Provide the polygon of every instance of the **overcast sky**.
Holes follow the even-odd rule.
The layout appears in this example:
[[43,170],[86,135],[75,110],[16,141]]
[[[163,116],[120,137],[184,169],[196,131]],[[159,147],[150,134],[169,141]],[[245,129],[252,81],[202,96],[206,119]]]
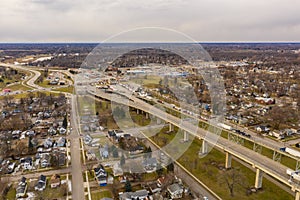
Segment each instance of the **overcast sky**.
[[[179,31],[184,33],[190,36],[197,41],[300,41],[300,0],[254,0],[0,0],[0,42],[100,42],[111,36],[120,32],[140,27],[162,27]],[[139,35],[146,40],[150,35]],[[155,37],[159,37],[158,33]]]

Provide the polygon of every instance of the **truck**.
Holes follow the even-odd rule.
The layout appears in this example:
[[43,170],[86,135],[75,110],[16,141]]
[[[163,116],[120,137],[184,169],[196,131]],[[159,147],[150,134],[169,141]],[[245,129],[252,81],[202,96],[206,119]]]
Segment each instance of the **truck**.
[[290,182],[294,180],[299,181],[300,181],[300,176],[299,172],[300,172],[299,170],[295,171],[289,168],[287,168],[286,172],[288,176],[289,174],[290,178],[289,180]]
[[228,125],[222,123],[218,123],[217,125],[222,128],[228,130],[232,130],[232,127]]
[[284,148],[280,148],[280,152],[281,151],[288,153],[292,155],[300,158],[300,152],[294,149],[287,147],[282,147]]

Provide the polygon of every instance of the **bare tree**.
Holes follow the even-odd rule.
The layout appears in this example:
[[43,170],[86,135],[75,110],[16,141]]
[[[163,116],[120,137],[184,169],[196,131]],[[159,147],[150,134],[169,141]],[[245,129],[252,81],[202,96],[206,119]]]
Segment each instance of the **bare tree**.
[[228,187],[230,194],[231,197],[234,197],[235,188],[239,185],[244,187],[245,186],[245,182],[246,178],[244,176],[240,171],[239,169],[233,168],[227,171],[221,173],[223,174],[220,177],[220,184],[224,184]]
[[26,148],[27,150],[27,146],[24,142],[20,141],[18,142],[17,142],[16,146],[15,151],[14,151],[16,156],[22,156],[20,155],[25,154],[27,153]]

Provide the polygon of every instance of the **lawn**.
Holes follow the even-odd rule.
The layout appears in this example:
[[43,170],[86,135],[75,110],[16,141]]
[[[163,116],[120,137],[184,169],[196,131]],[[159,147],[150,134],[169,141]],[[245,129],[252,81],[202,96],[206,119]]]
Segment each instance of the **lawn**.
[[106,190],[102,191],[98,191],[94,192],[91,193],[92,200],[100,200],[100,199],[105,197],[112,198],[112,195],[110,191]]
[[54,86],[49,84],[51,82],[49,80],[45,79],[44,78],[42,82],[37,82],[37,81],[34,83],[44,88],[50,88]]
[[5,88],[11,89],[13,91],[20,91],[18,90],[27,91],[33,89],[31,88],[26,86],[19,83],[12,85]]
[[74,92],[74,87],[72,86],[67,86],[69,87],[65,87],[57,88],[53,89],[53,91],[56,91],[69,93],[73,94]]
[[16,190],[14,186],[12,185],[9,190],[6,196],[6,199],[9,200],[15,200],[16,198],[15,199],[16,195]]

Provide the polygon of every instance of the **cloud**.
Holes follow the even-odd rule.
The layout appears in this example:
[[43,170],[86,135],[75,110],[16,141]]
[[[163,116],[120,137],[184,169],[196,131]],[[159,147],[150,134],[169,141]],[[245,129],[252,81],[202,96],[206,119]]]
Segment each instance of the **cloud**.
[[[300,7],[300,1],[296,0],[289,0],[285,1],[273,0],[264,1],[258,0],[156,0],[149,1],[137,0],[21,0],[2,0],[0,8],[0,23],[1,27],[0,38],[0,42],[46,42],[101,41],[112,35],[122,31],[138,27],[147,26],[156,26],[169,28],[184,32],[192,37],[196,40],[205,41],[255,41],[259,40],[268,41],[279,41],[300,40],[300,14],[297,9]],[[145,40],[150,36],[145,36]]]

